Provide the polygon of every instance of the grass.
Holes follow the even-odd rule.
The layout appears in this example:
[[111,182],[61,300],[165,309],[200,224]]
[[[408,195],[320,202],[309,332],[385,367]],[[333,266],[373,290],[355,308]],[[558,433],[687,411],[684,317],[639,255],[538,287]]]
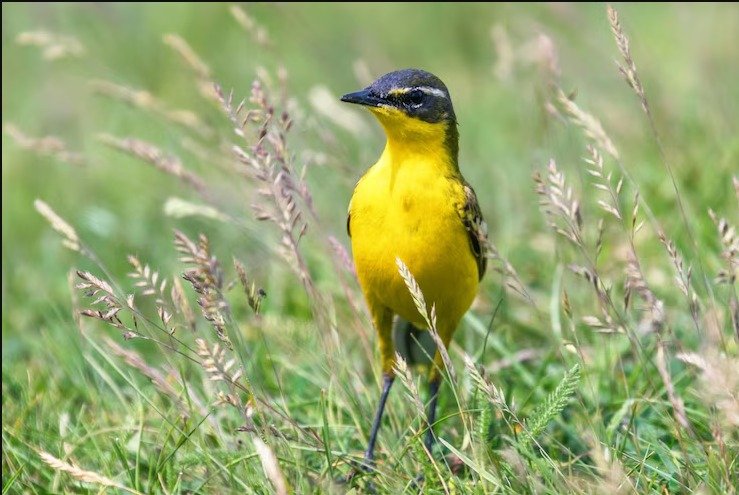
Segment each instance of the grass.
[[[4,5],[3,82],[3,493],[314,493],[686,493],[736,493],[739,449],[739,339],[736,286],[739,136],[739,87],[733,74],[739,13],[735,6],[625,5],[616,11],[597,5],[301,5],[113,6]],[[436,429],[440,441],[432,456],[423,449],[425,389],[420,374],[401,363],[380,435],[376,469],[341,483],[361,459],[381,384],[374,335],[352,271],[343,215],[355,181],[380,152],[383,135],[369,117],[339,105],[337,95],[360,87],[378,74],[403,66],[422,66],[440,75],[450,87],[460,122],[462,170],[476,190],[491,233],[490,272],[450,346]],[[419,291],[413,295],[433,324],[433,312]]]

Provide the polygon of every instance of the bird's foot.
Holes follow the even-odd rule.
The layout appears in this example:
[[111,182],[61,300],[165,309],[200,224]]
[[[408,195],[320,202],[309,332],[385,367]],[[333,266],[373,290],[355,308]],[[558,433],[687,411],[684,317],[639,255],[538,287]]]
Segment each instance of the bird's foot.
[[363,477],[370,474],[375,471],[375,463],[374,459],[365,457],[361,462],[353,460],[349,460],[350,469],[348,473],[337,480],[340,484],[350,484]]

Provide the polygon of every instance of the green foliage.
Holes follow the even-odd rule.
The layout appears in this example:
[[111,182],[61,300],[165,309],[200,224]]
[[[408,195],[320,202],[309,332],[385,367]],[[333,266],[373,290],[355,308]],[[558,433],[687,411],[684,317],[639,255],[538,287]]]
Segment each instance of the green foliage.
[[[3,4],[3,255],[2,463],[3,493],[116,492],[141,493],[502,493],[737,493],[739,357],[737,322],[737,190],[739,87],[735,74],[739,12],[735,5],[623,5],[619,17],[601,5],[355,4],[163,5]],[[383,133],[370,118],[338,103],[336,96],[359,88],[373,76],[409,65],[429,69],[448,83],[460,123],[461,168],[476,191],[491,234],[489,274],[446,356],[456,371],[443,376],[434,456],[424,450],[423,374],[407,369],[389,399],[375,470],[357,473],[380,388],[375,341],[348,258],[344,211],[357,178],[381,152]]]
[[530,442],[535,441],[538,436],[542,433],[549,423],[559,415],[572,397],[580,381],[580,365],[576,364],[566,373],[554,391],[546,397],[544,401],[533,412],[530,421],[526,422],[523,437],[519,443],[520,448],[525,449],[529,447]]

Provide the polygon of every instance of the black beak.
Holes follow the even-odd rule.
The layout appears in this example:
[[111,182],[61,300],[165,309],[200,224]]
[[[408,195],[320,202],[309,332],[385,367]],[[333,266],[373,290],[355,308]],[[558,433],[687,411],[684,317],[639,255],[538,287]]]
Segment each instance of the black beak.
[[363,89],[363,90],[347,94],[341,97],[341,101],[356,104],[368,106],[376,107],[385,102],[384,100],[375,96],[371,94],[369,89]]

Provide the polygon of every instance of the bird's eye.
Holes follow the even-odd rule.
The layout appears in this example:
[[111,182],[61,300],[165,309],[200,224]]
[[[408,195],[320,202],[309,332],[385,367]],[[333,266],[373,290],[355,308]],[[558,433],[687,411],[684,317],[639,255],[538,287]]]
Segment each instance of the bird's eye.
[[415,89],[408,93],[407,100],[414,106],[418,106],[422,104],[425,95],[423,91]]

